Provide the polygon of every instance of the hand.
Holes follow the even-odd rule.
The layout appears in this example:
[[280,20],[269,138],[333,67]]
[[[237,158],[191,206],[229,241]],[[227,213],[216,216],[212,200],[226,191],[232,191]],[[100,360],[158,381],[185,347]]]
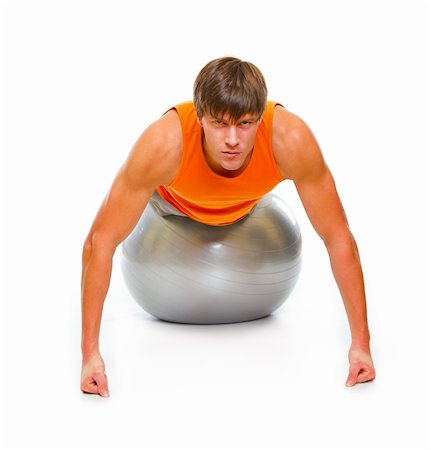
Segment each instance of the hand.
[[99,352],[97,352],[89,357],[84,357],[83,359],[81,375],[81,391],[85,393],[98,394],[104,397],[109,397],[109,394],[107,378],[105,374],[105,364]]
[[376,375],[374,366],[369,349],[360,349],[353,346],[349,349],[349,354],[348,356],[350,365],[349,369],[349,373],[348,377],[346,381],[346,386],[351,387],[358,383],[361,383],[373,380]]

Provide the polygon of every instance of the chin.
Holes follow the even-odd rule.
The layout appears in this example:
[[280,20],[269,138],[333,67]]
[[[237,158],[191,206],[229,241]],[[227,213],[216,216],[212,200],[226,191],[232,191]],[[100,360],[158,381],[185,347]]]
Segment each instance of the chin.
[[235,171],[241,168],[242,166],[242,164],[222,164],[222,168],[225,170],[230,171]]

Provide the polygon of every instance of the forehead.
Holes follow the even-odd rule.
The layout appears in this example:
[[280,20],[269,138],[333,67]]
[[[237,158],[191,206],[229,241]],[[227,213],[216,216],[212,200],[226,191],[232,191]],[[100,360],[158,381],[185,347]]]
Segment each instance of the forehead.
[[255,113],[249,112],[251,113],[246,113],[236,120],[233,120],[231,116],[228,114],[221,114],[215,113],[213,114],[209,113],[205,113],[204,116],[208,117],[206,118],[212,119],[221,120],[227,123],[232,123],[239,122],[247,120],[257,120],[257,116]]

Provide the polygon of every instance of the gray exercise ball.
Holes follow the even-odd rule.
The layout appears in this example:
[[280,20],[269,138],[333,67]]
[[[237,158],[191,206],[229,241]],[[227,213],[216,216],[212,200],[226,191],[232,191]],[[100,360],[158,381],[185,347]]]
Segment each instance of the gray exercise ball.
[[239,222],[225,226],[213,226],[200,223],[186,217],[172,215],[161,217],[149,203],[135,228],[122,245],[121,267],[126,284],[133,297],[144,310],[157,318],[171,322],[202,324],[231,323],[253,320],[267,316],[283,304],[293,289],[299,276],[301,264],[301,236],[299,227],[291,211],[279,197],[271,193],[263,197],[251,214]]

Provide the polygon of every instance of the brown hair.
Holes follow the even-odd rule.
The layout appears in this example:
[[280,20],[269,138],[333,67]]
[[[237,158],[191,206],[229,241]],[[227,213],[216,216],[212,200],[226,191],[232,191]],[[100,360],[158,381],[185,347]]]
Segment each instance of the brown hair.
[[211,61],[202,68],[197,77],[194,84],[194,104],[198,117],[201,118],[206,113],[216,116],[228,115],[230,119],[235,121],[248,113],[256,114],[260,118],[266,108],[267,94],[267,87],[263,76],[259,69],[250,62],[246,62],[234,57],[223,57]]

